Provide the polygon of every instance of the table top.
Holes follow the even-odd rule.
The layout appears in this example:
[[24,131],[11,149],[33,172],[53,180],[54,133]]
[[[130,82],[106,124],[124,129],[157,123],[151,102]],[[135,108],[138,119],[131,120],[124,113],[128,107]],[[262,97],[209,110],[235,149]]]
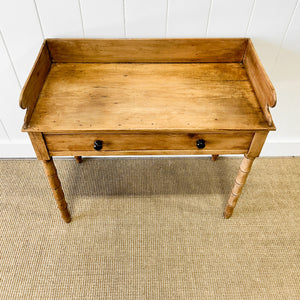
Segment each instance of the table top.
[[270,130],[256,97],[243,63],[52,63],[51,68],[38,99],[28,127],[30,131],[54,132],[65,131],[130,131],[134,130],[145,131],[161,131],[188,132],[226,130]]
[[250,39],[228,39],[118,39],[114,40],[100,39],[49,39],[45,40],[31,72],[22,90],[20,97],[20,106],[27,109],[22,131],[48,133],[124,132],[160,132],[187,133],[229,131],[265,131],[276,130],[268,107],[276,106],[276,92],[261,63]]

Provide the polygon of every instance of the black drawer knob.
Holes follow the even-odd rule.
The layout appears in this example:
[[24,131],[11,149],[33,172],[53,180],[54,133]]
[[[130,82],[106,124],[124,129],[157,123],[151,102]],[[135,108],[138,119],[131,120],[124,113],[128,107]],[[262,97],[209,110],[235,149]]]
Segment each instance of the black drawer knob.
[[102,149],[103,145],[103,141],[101,140],[96,140],[94,143],[94,148],[96,151],[100,151]]
[[200,139],[196,141],[196,144],[199,149],[201,149],[205,148],[205,140],[201,139]]

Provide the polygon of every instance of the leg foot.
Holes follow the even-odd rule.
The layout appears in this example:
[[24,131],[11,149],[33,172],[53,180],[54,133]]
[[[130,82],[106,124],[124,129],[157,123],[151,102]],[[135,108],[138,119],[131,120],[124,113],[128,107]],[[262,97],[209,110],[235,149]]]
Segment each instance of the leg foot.
[[54,164],[52,158],[50,160],[44,161],[43,162],[44,169],[46,174],[55,199],[57,203],[57,205],[65,222],[68,223],[71,221],[71,218],[64,195],[59,178],[58,177],[56,169]]
[[225,219],[229,219],[231,216],[233,212],[234,209],[235,208],[227,204],[226,208],[225,209],[223,214]]
[[229,218],[230,218],[237,203],[238,199],[241,194],[243,187],[245,184],[248,175],[251,169],[254,159],[255,158],[249,158],[245,156],[242,161],[240,166],[236,180],[230,196],[226,207],[224,211],[224,218],[228,219]]
[[78,163],[82,163],[82,157],[80,156],[74,156],[74,157],[77,162]]
[[218,154],[216,155],[212,155],[212,161],[216,161],[219,156]]

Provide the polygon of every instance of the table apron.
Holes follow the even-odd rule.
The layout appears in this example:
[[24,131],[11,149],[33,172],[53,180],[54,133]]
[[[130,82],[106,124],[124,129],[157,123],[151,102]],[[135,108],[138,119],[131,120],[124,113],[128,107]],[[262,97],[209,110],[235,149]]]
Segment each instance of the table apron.
[[[51,156],[74,156],[78,155],[91,156],[124,155],[186,155],[209,154],[242,154],[247,152],[253,138],[254,132],[240,132],[216,133],[137,133],[116,134],[108,133],[65,134],[44,134],[44,137],[48,151]],[[99,151],[94,149],[95,141],[101,141],[102,147]],[[197,146],[197,141],[204,140],[205,146],[201,150]]]

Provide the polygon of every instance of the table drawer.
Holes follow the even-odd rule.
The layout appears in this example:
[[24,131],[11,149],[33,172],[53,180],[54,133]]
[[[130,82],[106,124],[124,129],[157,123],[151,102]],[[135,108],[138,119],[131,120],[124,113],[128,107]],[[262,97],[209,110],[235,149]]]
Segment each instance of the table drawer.
[[228,133],[192,133],[188,134],[184,133],[159,133],[155,134],[151,133],[137,133],[115,134],[106,133],[70,134],[45,134],[44,136],[49,152],[63,152],[67,155],[75,154],[78,152],[91,152],[97,155],[104,152],[115,151],[124,151],[175,150],[193,150],[197,154],[219,151],[222,152],[242,153],[248,149],[253,136],[252,132],[232,132]]

